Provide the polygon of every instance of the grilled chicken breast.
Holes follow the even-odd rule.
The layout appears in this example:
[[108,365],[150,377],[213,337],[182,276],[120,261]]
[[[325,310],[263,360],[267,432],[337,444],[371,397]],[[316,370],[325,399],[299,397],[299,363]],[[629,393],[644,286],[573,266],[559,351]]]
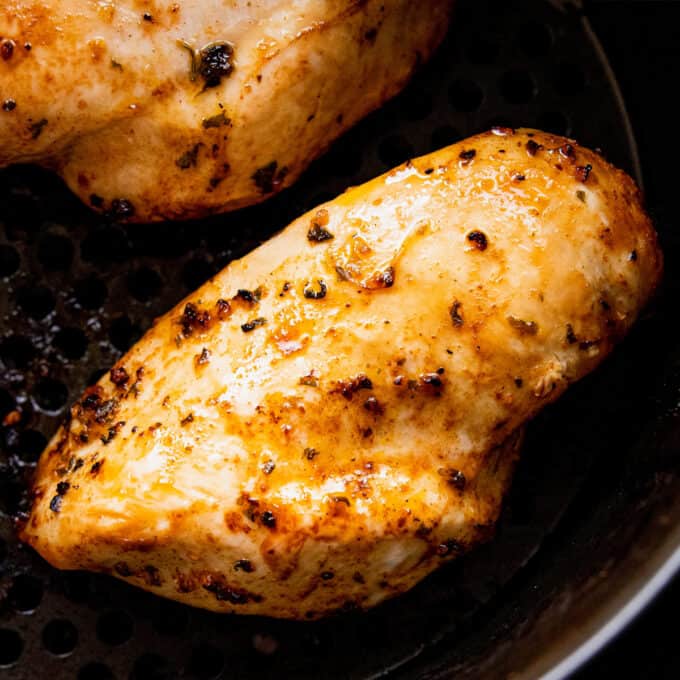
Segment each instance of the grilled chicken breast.
[[490,535],[517,456],[521,429],[541,408],[598,365],[629,328],[661,277],[661,253],[633,180],[573,141],[539,132],[500,129],[407,163],[301,217],[275,238],[225,270],[163,317],[120,362],[79,400],[41,458],[35,481],[35,501],[22,537],[58,568],[101,570],[159,594],[207,609],[299,619],[316,617],[348,607],[366,608],[405,590],[436,568]]
[[37,163],[54,169],[86,203],[118,220],[147,221],[193,217],[230,210],[263,200],[291,183],[338,135],[399,91],[415,69],[434,50],[447,29],[452,0],[200,0],[157,2],[153,0],[48,0],[3,0],[0,10],[0,167],[14,163]]

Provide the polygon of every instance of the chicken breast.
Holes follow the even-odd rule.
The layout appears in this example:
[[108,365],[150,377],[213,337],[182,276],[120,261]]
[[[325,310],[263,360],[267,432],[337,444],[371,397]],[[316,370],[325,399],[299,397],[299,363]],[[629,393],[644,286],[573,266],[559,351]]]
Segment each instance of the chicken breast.
[[158,321],[142,340],[95,386],[87,390],[40,460],[35,482],[35,502],[22,537],[58,568],[100,570],[169,598],[207,609],[299,619],[317,617],[348,607],[367,608],[411,587],[429,572],[490,536],[517,456],[521,429],[538,411],[599,364],[629,328],[659,281],[662,264],[654,231],[631,179],[573,141],[533,131],[498,129],[405,164],[303,216],[269,242],[226,269]]
[[196,217],[257,203],[294,182],[304,169],[340,134],[400,90],[418,65],[428,58],[445,33],[453,0],[179,0],[171,3],[152,0],[3,0],[0,9],[0,167],[13,163],[37,163],[56,170],[84,202],[118,220],[148,221]]

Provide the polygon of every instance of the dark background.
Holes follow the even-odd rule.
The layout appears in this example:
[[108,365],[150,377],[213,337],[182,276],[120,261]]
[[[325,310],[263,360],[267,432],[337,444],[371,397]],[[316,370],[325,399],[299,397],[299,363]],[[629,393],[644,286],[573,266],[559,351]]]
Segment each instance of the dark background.
[[[675,106],[676,91],[680,86],[680,0],[653,1],[649,0],[620,1],[616,0],[585,0],[586,9],[611,61],[622,87],[625,99],[628,105],[640,146],[649,207],[660,229],[667,258],[667,271],[680,272],[680,233],[675,227],[676,202],[680,199],[680,192],[675,186],[677,174],[675,167],[675,143],[674,136],[680,127],[680,107]],[[680,578],[679,577],[637,621],[587,667],[575,676],[575,680],[591,680],[614,677],[619,678],[648,678],[653,679],[680,678],[680,645],[677,641],[677,612],[680,607]],[[149,667],[154,666],[161,669],[166,661],[155,652],[174,646],[182,650],[171,656],[181,665],[185,654],[189,660],[187,664],[189,674],[196,659],[215,659],[222,664],[222,647],[216,642],[223,636],[221,644],[225,645],[231,661],[249,669],[250,657],[231,654],[231,649],[242,649],[241,640],[246,640],[246,645],[251,644],[247,626],[257,625],[242,620],[238,627],[238,634],[228,628],[230,622],[225,619],[218,625],[212,625],[214,620],[206,617],[202,618],[202,628],[192,624],[192,630],[184,635],[188,640],[170,637],[164,638],[163,647],[151,631],[145,638],[139,632],[129,644],[127,659],[115,649],[109,651],[109,658],[104,660],[114,666],[131,666],[135,654],[139,655],[134,663],[135,676],[147,680],[151,677]],[[106,611],[100,616],[98,611],[115,606],[115,595],[124,591],[121,583],[116,586],[107,582],[98,588],[93,577],[85,577],[85,582],[91,584],[84,589],[86,598],[103,598],[103,602],[91,610],[82,606],[76,587],[76,599],[70,611],[78,608],[78,616],[73,618],[81,625],[81,646],[68,662],[72,668],[82,661],[81,654],[93,654],[92,649],[82,642],[100,635],[101,621],[107,621],[110,613]],[[136,304],[137,317],[148,318],[148,308],[144,307],[144,314],[141,313],[145,291],[155,287],[158,292],[165,290],[162,281],[173,280],[169,273],[169,266],[176,267],[175,260],[171,259],[173,265],[167,264],[168,270],[163,270],[165,278],[135,280],[127,284],[134,300],[130,299],[125,285],[127,272],[121,273],[124,265],[117,271],[122,287],[120,298],[121,309],[110,306],[108,310],[127,314],[121,318],[129,323],[116,331],[113,343],[117,349],[121,350],[135,339],[138,330],[128,318],[129,307]],[[586,539],[575,554],[581,557],[579,564],[575,564],[567,557],[557,555],[557,560],[562,560],[562,569],[578,571],[589,571],[592,566],[588,558],[588,548],[591,528],[586,527],[581,531],[576,530],[583,524],[588,524],[583,518],[595,504],[582,503],[580,514],[578,500],[571,508],[572,522],[563,521],[551,542],[554,547],[562,540],[571,541],[578,545],[580,540]],[[611,484],[606,485],[604,493],[616,494],[613,488],[618,486],[620,475],[612,474],[608,466],[619,463],[616,447],[607,447],[610,457],[600,457],[596,474],[579,498],[590,498],[590,494],[596,494],[599,499],[603,494],[598,485],[601,480],[601,475],[612,478]],[[518,577],[519,584],[514,591],[510,591],[510,598],[528,581],[535,579],[537,585],[542,585],[544,601],[549,601],[552,586],[539,577],[542,567],[549,566],[556,551],[548,549],[534,559]],[[379,135],[391,142],[385,147],[384,158],[378,154],[386,169],[398,163],[413,154],[413,150],[402,137],[380,130]],[[223,262],[211,260],[209,265],[205,260],[191,257],[186,263],[202,263],[209,269],[184,267],[182,276],[188,292],[198,285],[213,272],[211,267],[220,268]],[[106,263],[110,260],[116,262],[118,256],[124,257],[127,252],[121,247],[127,243],[126,236],[123,241],[113,243],[121,245],[120,251],[110,247],[108,241],[97,241],[94,237],[85,243],[98,244],[92,251]],[[125,592],[126,603],[141,603],[156,615],[172,622],[172,617],[167,615],[168,603],[144,601],[139,594]],[[391,646],[396,646],[391,636],[395,629],[384,625],[372,632],[368,642],[361,640],[363,646],[354,649],[382,649],[376,641],[388,641]],[[355,159],[350,150],[363,147],[357,141],[363,138],[355,132],[348,135],[337,148],[349,152],[339,157],[349,159],[348,175],[352,175],[356,168],[353,164]],[[291,218],[302,211],[291,199],[282,197],[283,203],[273,201],[263,208],[265,215],[276,215],[276,211],[287,205],[285,212]],[[680,276],[668,277],[665,300],[680,298]],[[250,249],[254,243],[237,243],[243,230],[228,238],[227,245],[232,256],[237,252]],[[600,137],[601,132],[595,123],[601,116],[594,115],[590,129],[578,129],[578,136],[583,135],[583,139]],[[330,633],[319,639],[318,648],[324,651],[333,649],[334,643],[343,648]],[[644,421],[644,414],[615,434],[620,442],[626,433],[633,434],[637,423]],[[169,245],[171,252],[174,243],[183,244],[183,230],[178,228],[172,232],[177,234],[176,240],[171,239],[169,234],[163,232],[162,237]],[[652,384],[653,380],[628,380],[623,378],[610,384],[635,386]],[[170,305],[177,288],[168,287],[170,298],[165,302],[156,297],[154,303],[160,311]],[[40,624],[34,624],[32,636],[36,648],[40,648]],[[371,128],[372,123],[369,119],[363,126],[363,134],[367,137],[375,136],[375,128]],[[133,252],[146,254],[144,239],[135,240],[137,250]],[[112,362],[112,358],[100,357],[93,365],[107,366]],[[508,611],[512,609],[510,605],[505,607],[502,599],[498,608],[500,618]],[[269,673],[281,676],[285,674],[280,667],[266,667]],[[528,591],[529,609],[538,598],[534,590]],[[337,165],[339,155],[330,153],[325,161]],[[159,648],[149,647],[140,653],[145,640],[152,640]],[[666,333],[673,327],[665,321],[656,327]],[[109,229],[99,229],[98,234],[119,234],[123,232]],[[45,670],[32,671],[29,667],[25,673],[39,673],[41,678],[50,676]],[[670,457],[678,449],[667,444],[667,452],[662,455]],[[521,519],[523,505],[514,505],[514,512]],[[581,99],[578,105],[578,120],[584,121]],[[648,356],[629,349],[628,357]],[[278,215],[275,222],[279,225],[286,222],[286,216]],[[524,509],[525,515],[532,517],[532,507],[530,503]],[[503,102],[497,99],[488,102],[487,109]],[[61,190],[60,196],[64,196],[64,201],[77,202]],[[338,184],[344,184],[348,178],[345,174],[337,178]],[[522,2],[511,3],[517,12],[521,12]],[[556,579],[560,576],[560,568],[556,567],[551,572]],[[152,629],[152,624],[144,621],[139,627],[146,625],[146,632]],[[441,146],[453,140],[437,140],[436,146]],[[52,611],[46,604],[44,616],[52,616]],[[479,126],[483,123],[487,113],[481,112]],[[464,67],[474,72],[473,65],[468,62]],[[238,667],[229,669],[234,676],[238,674]],[[400,101],[412,101],[407,93]],[[353,663],[358,657],[352,656],[346,663]],[[51,280],[60,281],[58,271]],[[529,484],[535,478],[530,474],[526,480]],[[438,598],[442,591],[435,589],[428,592],[435,592]],[[375,119],[385,121],[385,110],[380,117]],[[646,365],[641,365],[636,372],[643,372]],[[336,622],[330,622],[328,628],[336,628]],[[439,654],[440,648],[433,648],[432,654]],[[618,400],[616,406],[625,406],[624,401]],[[501,29],[510,30],[509,26],[504,22]],[[567,397],[575,405],[578,400],[573,397]],[[622,408],[623,413],[630,414],[630,408]],[[146,232],[154,235],[160,235],[157,230]],[[454,134],[455,130],[448,128],[446,134]],[[345,639],[352,638],[353,633],[346,633]],[[432,627],[437,630],[438,622],[434,620]],[[611,365],[611,374],[616,374],[615,367]],[[58,644],[65,644],[63,639],[57,638]],[[540,7],[540,3],[531,3],[534,8]],[[618,506],[612,501],[613,513]],[[664,143],[670,137],[670,148]],[[647,347],[641,339],[638,346]],[[533,641],[529,644],[535,649],[537,644]],[[496,619],[488,625],[493,629]],[[371,624],[363,622],[364,630]],[[531,12],[524,12],[534,19],[541,18],[531,16]],[[154,266],[159,266],[159,260],[154,260]],[[154,272],[146,268],[138,271]],[[26,650],[24,659],[31,653]],[[60,597],[58,584],[55,589]],[[575,4],[562,0],[563,4]],[[150,252],[156,252],[155,248],[149,248]],[[623,517],[628,517],[625,512],[621,511]],[[566,409],[564,401],[560,408]],[[195,241],[200,241],[200,236],[196,236]],[[521,610],[516,616],[521,619]],[[627,526],[623,520],[619,525]],[[102,677],[100,667],[98,679]],[[483,70],[484,65],[475,68]],[[626,461],[620,461],[623,468]],[[593,101],[593,106],[597,106],[597,101]],[[664,309],[668,314],[668,304]],[[636,403],[645,399],[635,399]],[[228,634],[223,634],[223,630],[228,630]],[[130,230],[131,235],[138,232]],[[341,631],[339,639],[345,634]],[[206,654],[207,649],[213,656]],[[479,6],[488,4],[479,2]],[[470,116],[468,120],[477,120]],[[362,159],[358,155],[359,165]],[[468,6],[475,6],[469,1]],[[84,238],[81,231],[79,238]],[[625,498],[620,505],[625,505]],[[55,593],[50,590],[50,597]],[[315,637],[313,644],[318,644]],[[258,656],[256,663],[261,662]],[[507,12],[503,17],[508,18]],[[672,343],[678,342],[673,338]],[[528,464],[524,469],[529,470]]]
[[[680,108],[677,103],[680,93],[680,3],[675,0],[592,0],[586,3],[586,11],[604,47],[621,86],[633,123],[640,149],[647,202],[653,217],[662,228],[666,242],[672,240],[676,249],[680,234],[676,228],[679,202],[677,161],[675,157],[680,131]],[[680,576],[678,576],[647,610],[621,635],[582,671],[575,676],[575,680],[593,680],[607,677],[668,679],[680,677],[680,648],[677,631],[677,616],[680,609]]]

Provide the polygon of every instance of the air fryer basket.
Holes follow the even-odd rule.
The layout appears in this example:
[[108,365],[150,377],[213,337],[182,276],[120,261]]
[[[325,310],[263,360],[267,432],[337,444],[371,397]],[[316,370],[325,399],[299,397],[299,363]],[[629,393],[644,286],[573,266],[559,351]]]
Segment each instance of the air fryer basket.
[[557,2],[460,0],[454,24],[442,48],[402,95],[353,129],[307,172],[297,185],[262,206],[194,223],[122,226],[110,223],[83,208],[53,176],[32,168],[11,168],[0,173],[0,584],[0,675],[9,679],[314,678],[506,677],[511,671],[530,678],[552,669],[559,678],[576,658],[556,666],[623,605],[652,574],[651,589],[666,576],[680,536],[673,528],[680,514],[673,458],[679,442],[677,394],[680,383],[680,355],[657,310],[642,320],[625,343],[597,373],[576,386],[531,425],[524,453],[494,541],[436,573],[405,596],[364,614],[348,614],[313,624],[211,614],[162,600],[107,577],[54,570],[15,540],[11,519],[26,510],[25,487],[38,455],[71,401],[117,359],[158,316],[234,258],[243,255],[302,212],[412,156],[423,154],[493,125],[533,126],[576,137],[640,178],[635,144],[615,81],[587,23]]

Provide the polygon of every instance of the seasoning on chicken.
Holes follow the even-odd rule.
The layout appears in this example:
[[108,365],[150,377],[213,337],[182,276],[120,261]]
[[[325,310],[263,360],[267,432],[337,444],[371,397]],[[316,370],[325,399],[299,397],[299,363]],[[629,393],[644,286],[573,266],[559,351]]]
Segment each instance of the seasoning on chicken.
[[[569,385],[595,368],[629,329],[659,281],[662,263],[654,232],[633,181],[596,154],[573,143],[570,159],[559,150],[568,140],[539,132],[505,130],[503,135],[488,133],[407,163],[301,217],[275,238],[230,266],[163,317],[99,384],[87,390],[40,460],[34,487],[35,502],[22,537],[58,568],[104,571],[158,594],[207,609],[298,619],[314,618],[350,607],[367,608],[406,590],[443,563],[462,554],[490,536],[518,453],[522,429],[541,408],[558,398]],[[333,238],[309,240],[309,232],[321,228]],[[578,168],[591,166],[587,178]]]
[[4,0],[0,5],[0,167],[14,163],[37,163],[56,171],[85,203],[119,221],[150,221],[196,217],[258,203],[291,184],[339,135],[402,89],[416,68],[432,54],[447,30],[453,0],[235,0],[228,2],[185,0],[161,3],[120,0],[96,3],[90,0]]

